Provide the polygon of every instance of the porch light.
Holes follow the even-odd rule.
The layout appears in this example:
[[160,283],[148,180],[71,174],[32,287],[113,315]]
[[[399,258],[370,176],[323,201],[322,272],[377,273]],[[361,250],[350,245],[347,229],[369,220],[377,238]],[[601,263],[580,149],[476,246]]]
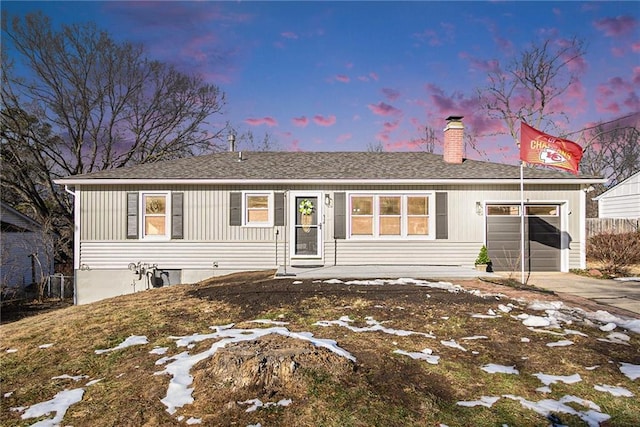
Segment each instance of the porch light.
[[480,201],[476,201],[475,208],[475,209],[477,215],[482,216],[483,214],[483,209],[482,204]]
[[324,201],[326,206],[331,206],[332,199],[331,198],[329,193],[325,194],[325,199]]

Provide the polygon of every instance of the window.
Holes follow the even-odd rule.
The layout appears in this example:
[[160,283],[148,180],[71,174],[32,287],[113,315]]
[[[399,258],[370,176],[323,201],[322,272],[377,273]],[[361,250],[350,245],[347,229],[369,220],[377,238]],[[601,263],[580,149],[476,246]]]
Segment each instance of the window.
[[249,226],[272,226],[272,209],[270,208],[272,205],[272,193],[245,193],[244,198],[244,225]]
[[430,199],[431,195],[419,194],[404,195],[388,194],[367,195],[363,194],[355,194],[350,196],[350,236],[355,238],[360,237],[387,238],[433,238],[433,233],[429,219]]
[[520,216],[520,205],[487,205],[487,216]]
[[401,198],[398,196],[379,196],[379,225],[380,235],[401,235]]
[[355,196],[351,198],[351,235],[373,235],[373,196]]
[[408,207],[407,212],[407,220],[408,228],[407,233],[410,235],[428,235],[428,223],[429,201],[428,197],[422,196],[409,196],[407,204]]
[[169,236],[169,198],[167,193],[142,193],[142,224],[143,238],[168,238]]
[[558,216],[558,206],[552,205],[536,205],[534,206],[526,206],[525,211],[527,216]]

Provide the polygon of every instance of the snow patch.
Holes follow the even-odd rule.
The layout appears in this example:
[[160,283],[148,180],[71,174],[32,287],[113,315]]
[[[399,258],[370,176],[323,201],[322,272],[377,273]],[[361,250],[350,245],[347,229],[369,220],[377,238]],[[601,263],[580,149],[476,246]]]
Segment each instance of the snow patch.
[[594,389],[598,391],[607,392],[617,397],[632,397],[635,395],[626,388],[602,384],[604,385],[594,385]]
[[562,340],[555,342],[547,343],[546,346],[551,347],[560,347],[569,346],[574,344],[574,342],[569,340]]
[[[548,417],[554,412],[565,413],[577,416],[587,423],[590,427],[599,427],[601,423],[610,419],[609,415],[600,412],[599,406],[590,401],[573,396],[567,395],[558,400],[547,399],[536,402],[527,400],[521,397],[513,395],[504,395],[504,397],[514,400],[519,401],[523,407],[533,410],[543,416]],[[586,411],[578,411],[565,403],[575,403],[588,408]]]
[[445,346],[458,349],[467,352],[465,351],[469,351],[454,340],[450,340],[446,341],[445,340],[441,340],[440,343]]
[[489,408],[500,399],[500,397],[490,396],[482,396],[479,400],[473,401],[458,401],[456,404],[459,406],[469,407],[480,406],[484,406]]
[[138,336],[132,335],[126,339],[121,343],[117,346],[109,349],[101,349],[95,350],[95,354],[101,354],[122,349],[132,346],[137,345],[141,345],[149,343],[146,336]]
[[626,376],[633,381],[638,378],[640,377],[640,365],[636,365],[628,363],[622,362],[621,361],[621,365],[619,368],[622,373]]
[[490,363],[483,366],[480,368],[484,371],[491,374],[498,373],[510,374],[519,375],[519,371],[513,366],[508,366]]
[[426,348],[418,352],[408,352],[403,350],[397,349],[392,352],[395,354],[399,354],[407,356],[417,360],[424,360],[428,363],[434,365],[439,363],[440,356],[434,355],[432,349]]
[[51,400],[35,404],[29,407],[21,416],[22,419],[37,418],[56,412],[54,418],[45,419],[33,424],[33,426],[44,427],[52,427],[60,425],[67,411],[70,406],[81,401],[84,393],[82,388],[76,389],[64,390],[56,394]]

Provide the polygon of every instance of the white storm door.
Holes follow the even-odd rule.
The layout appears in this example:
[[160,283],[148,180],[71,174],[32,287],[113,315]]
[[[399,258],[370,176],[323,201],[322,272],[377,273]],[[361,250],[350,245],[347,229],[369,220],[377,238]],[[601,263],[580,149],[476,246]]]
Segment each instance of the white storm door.
[[323,220],[322,203],[322,193],[312,192],[291,192],[291,216],[294,220],[291,225],[291,258],[297,260],[312,259],[317,263],[322,257],[322,224]]

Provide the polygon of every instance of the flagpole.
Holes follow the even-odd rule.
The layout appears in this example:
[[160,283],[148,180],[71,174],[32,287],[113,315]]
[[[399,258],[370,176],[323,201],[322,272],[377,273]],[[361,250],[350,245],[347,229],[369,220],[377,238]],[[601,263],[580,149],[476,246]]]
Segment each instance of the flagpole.
[[525,274],[524,270],[525,260],[525,238],[524,240],[525,225],[524,195],[524,161],[521,161],[520,168],[520,203],[521,223],[520,232],[521,240],[520,244],[521,254],[521,284],[525,285]]

